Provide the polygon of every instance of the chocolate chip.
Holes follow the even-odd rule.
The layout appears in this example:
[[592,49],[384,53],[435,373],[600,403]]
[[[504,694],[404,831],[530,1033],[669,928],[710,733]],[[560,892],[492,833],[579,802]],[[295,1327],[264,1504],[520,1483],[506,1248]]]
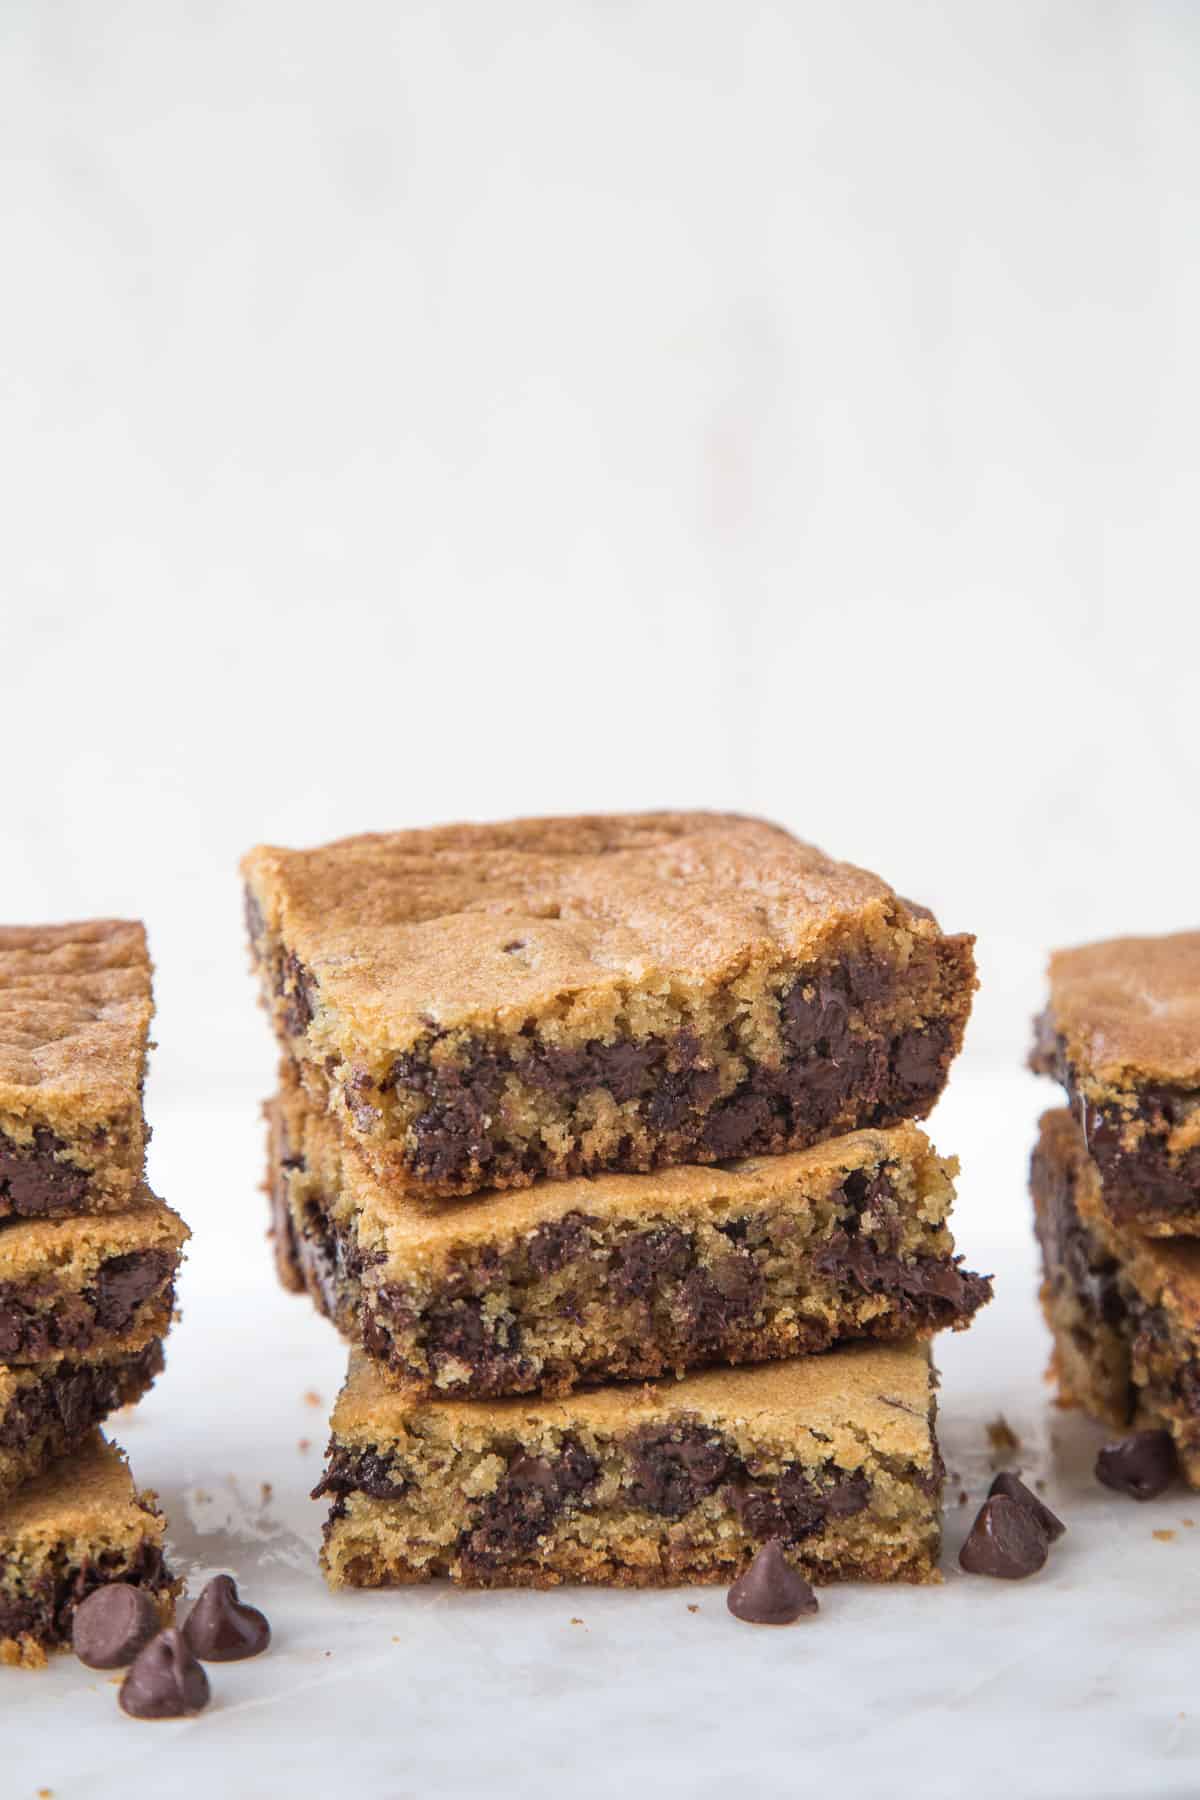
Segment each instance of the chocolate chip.
[[107,1259],[97,1271],[95,1286],[95,1315],[98,1325],[106,1331],[118,1332],[126,1330],[132,1322],[139,1307],[171,1276],[173,1258],[161,1249],[128,1253]]
[[899,1040],[894,1055],[894,1066],[896,1074],[905,1085],[920,1090],[933,1089],[938,1083],[943,1063],[949,1052],[950,1034],[948,1028],[937,1021],[924,1030],[905,1033]]
[[20,1145],[0,1132],[0,1218],[49,1216],[79,1210],[88,1192],[91,1178],[88,1173],[60,1160],[60,1153],[68,1147],[57,1135],[39,1126],[30,1145]]
[[564,1436],[556,1459],[519,1455],[510,1464],[493,1493],[482,1503],[476,1523],[463,1534],[459,1550],[466,1567],[489,1570],[518,1561],[532,1550],[564,1508],[575,1504],[598,1477],[600,1467],[576,1440]]
[[1136,1432],[1104,1446],[1096,1457],[1095,1472],[1097,1479],[1106,1486],[1140,1501],[1155,1498],[1169,1487],[1176,1473],[1176,1455],[1173,1440],[1165,1429],[1149,1429]]
[[200,1712],[209,1702],[210,1688],[206,1674],[192,1654],[179,1631],[171,1628],[161,1632],[143,1648],[130,1668],[120,1688],[119,1705],[130,1716],[142,1719],[177,1718]]
[[818,1612],[818,1601],[809,1583],[787,1563],[780,1540],[774,1538],[760,1549],[749,1567],[729,1589],[726,1605],[733,1616],[745,1622],[773,1625],[790,1624],[802,1616]]
[[236,1584],[230,1576],[222,1574],[211,1579],[201,1593],[183,1628],[182,1635],[193,1655],[204,1661],[224,1662],[242,1660],[259,1654],[269,1646],[271,1635],[269,1623],[261,1611],[240,1602]]
[[679,1518],[716,1490],[733,1471],[733,1457],[722,1441],[699,1426],[680,1425],[644,1429],[628,1443],[633,1470],[628,1492],[634,1505],[663,1516]]
[[128,1666],[160,1628],[159,1610],[150,1595],[142,1589],[123,1582],[109,1582],[94,1590],[75,1610],[72,1629],[72,1643],[75,1654],[88,1668],[107,1669]]
[[681,1278],[691,1264],[695,1251],[692,1238],[672,1226],[633,1234],[619,1242],[613,1254],[609,1280],[614,1293],[620,1300],[649,1299],[668,1281]]
[[1014,1474],[1005,1470],[996,1475],[988,1491],[988,1498],[1002,1495],[1022,1506],[1033,1516],[1045,1534],[1048,1542],[1057,1541],[1066,1531],[1066,1525]]
[[1001,1579],[1021,1579],[1037,1572],[1046,1563],[1048,1543],[1047,1535],[1038,1521],[1024,1505],[1002,1493],[985,1501],[959,1554],[960,1566],[968,1572]]

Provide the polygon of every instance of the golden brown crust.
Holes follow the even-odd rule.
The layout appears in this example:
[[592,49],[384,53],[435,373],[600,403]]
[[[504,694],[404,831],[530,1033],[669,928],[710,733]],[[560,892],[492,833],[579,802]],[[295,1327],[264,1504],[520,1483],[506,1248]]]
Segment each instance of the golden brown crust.
[[839,1187],[848,1173],[884,1162],[904,1166],[922,1176],[928,1216],[940,1215],[951,1199],[958,1160],[938,1158],[925,1133],[912,1123],[851,1133],[801,1151],[716,1165],[684,1165],[643,1174],[604,1173],[593,1177],[538,1182],[528,1188],[432,1203],[420,1187],[382,1184],[356,1146],[341,1135],[328,1116],[313,1112],[284,1067],[278,1100],[290,1149],[302,1154],[318,1182],[337,1190],[367,1227],[373,1247],[384,1251],[387,1262],[406,1273],[441,1264],[455,1250],[485,1243],[515,1242],[539,1227],[577,1211],[605,1220],[637,1217],[648,1208],[686,1218],[719,1215],[781,1199],[802,1203]]
[[[657,1551],[639,1568],[595,1548],[569,1559],[561,1569],[534,1562],[510,1564],[495,1572],[454,1570],[453,1579],[461,1587],[480,1589],[518,1588],[545,1591],[576,1584],[635,1590],[731,1584],[749,1560],[744,1545],[730,1545],[721,1553],[707,1555],[691,1547],[674,1554]],[[874,1554],[844,1554],[823,1558],[818,1566],[793,1553],[791,1560],[802,1564],[809,1579],[822,1584],[857,1581],[927,1585],[941,1582],[938,1564],[940,1538],[931,1532],[923,1543],[881,1548]],[[338,1566],[335,1578],[327,1550],[321,1559],[331,1585],[369,1588],[413,1585],[431,1580],[430,1569],[397,1556],[363,1555]]]
[[931,1466],[929,1422],[930,1364],[926,1347],[913,1344],[853,1346],[823,1357],[803,1357],[753,1367],[696,1371],[679,1380],[656,1385],[603,1387],[579,1392],[564,1400],[509,1398],[490,1401],[422,1401],[390,1388],[369,1359],[355,1352],[331,1419],[332,1435],[342,1443],[401,1443],[410,1438],[482,1445],[499,1438],[549,1432],[628,1430],[690,1415],[717,1426],[734,1423],[740,1431],[786,1433],[800,1429],[825,1439],[834,1458],[858,1467],[864,1438],[882,1455]]
[[934,1104],[961,1043],[975,981],[971,938],[943,936],[929,911],[900,899],[878,878],[832,860],[767,823],[721,815],[665,814],[612,819],[553,820],[355,839],[308,853],[261,849],[246,857],[247,917],[266,1004],[285,1052],[295,1059],[312,1104],[335,1115],[384,1180],[422,1186],[433,1199],[530,1185],[534,1180],[779,1154],[864,1125],[924,1115]]
[[52,1134],[56,1161],[93,1174],[87,1205],[119,1204],[140,1180],[146,1139],[141,1097],[152,1012],[151,969],[143,926],[136,922],[101,920],[58,926],[0,928],[0,1135],[10,1148],[27,1151],[39,1130]]
[[785,960],[808,961],[850,921],[867,931],[901,927],[914,937],[940,936],[932,916],[902,900],[877,876],[833,859],[769,823],[733,814],[664,813],[520,821],[360,836],[306,852],[261,846],[243,859],[243,875],[266,928],[314,973],[326,1001],[350,1020],[365,1043],[380,1035],[398,1053],[427,1033],[431,1016],[444,1031],[487,1024],[516,1025],[555,995],[672,982],[715,986]]
[[812,1579],[934,1579],[940,1532],[941,1464],[933,1431],[934,1393],[928,1354],[913,1345],[849,1350],[749,1371],[722,1370],[654,1387],[592,1389],[563,1402],[417,1403],[381,1389],[371,1370],[355,1357],[335,1414],[325,1490],[335,1494],[321,1559],[331,1585],[384,1585],[444,1575],[468,1586],[552,1586],[565,1581],[641,1587],[731,1579],[768,1535],[784,1537],[790,1558]]
[[1065,1044],[1066,1057],[1085,1081],[1089,1077],[1102,1084],[1131,1088],[1148,1081],[1200,1087],[1200,931],[1159,937],[1119,938],[1056,952],[1050,959],[1050,1022]]
[[965,1327],[990,1292],[987,1280],[957,1268],[947,1218],[953,1199],[953,1162],[942,1161],[916,1126],[855,1133],[810,1151],[716,1167],[687,1167],[638,1176],[603,1175],[433,1206],[383,1186],[325,1115],[312,1114],[293,1085],[271,1106],[274,1236],[284,1286],[299,1279],[351,1343],[365,1344],[393,1384],[437,1396],[564,1395],[587,1383],[652,1379],[715,1363],[741,1364],[825,1351],[836,1343],[865,1338],[891,1341]]

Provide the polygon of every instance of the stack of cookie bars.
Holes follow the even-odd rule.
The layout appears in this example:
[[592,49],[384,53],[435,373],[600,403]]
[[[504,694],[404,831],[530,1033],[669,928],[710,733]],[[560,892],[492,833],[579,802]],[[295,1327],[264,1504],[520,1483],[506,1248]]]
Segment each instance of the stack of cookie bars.
[[1037,1022],[1031,1067],[1060,1081],[1069,1106],[1044,1114],[1032,1163],[1031,1183],[1043,1266],[1042,1301],[1054,1341],[1053,1369],[1062,1399],[1121,1429],[1130,1425],[1170,1431],[1180,1466],[1191,1485],[1200,1488],[1200,932],[1163,937],[1118,939],[1060,952],[1051,957],[1049,1003]]
[[352,1345],[320,1492],[331,1498],[322,1562],[333,1585],[374,1585],[449,1576],[468,1585],[657,1584],[730,1579],[773,1537],[811,1578],[930,1579],[939,1553],[941,1481],[928,1336],[968,1322],[990,1286],[961,1268],[947,1224],[954,1172],[912,1122],[934,1106],[962,1038],[975,983],[971,938],[945,936],[928,910],[761,821],[705,813],[542,820],[363,836],[304,853],[259,847],[243,863],[252,953],[283,1056],[280,1091],[268,1107],[275,1248],[284,1285],[306,1289]]
[[149,1590],[169,1623],[177,1588],[162,1558],[164,1522],[151,1495],[137,1493],[122,1451],[96,1429],[108,1414],[141,1398],[163,1367],[162,1341],[173,1316],[175,1278],[188,1230],[145,1185],[142,1092],[152,1006],[150,961],[141,924],[99,921],[54,927],[0,928],[0,1662],[40,1667],[49,1651],[69,1645],[74,1607],[102,1582],[127,1582]]

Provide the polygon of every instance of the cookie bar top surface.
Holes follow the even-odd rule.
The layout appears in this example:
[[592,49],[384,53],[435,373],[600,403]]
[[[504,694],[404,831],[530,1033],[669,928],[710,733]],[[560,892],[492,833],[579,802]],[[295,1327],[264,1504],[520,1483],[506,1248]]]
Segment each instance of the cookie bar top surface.
[[152,1009],[151,968],[143,925],[133,922],[101,920],[56,926],[0,927],[0,1108],[17,1116],[81,1116],[99,1121],[123,1107],[140,1106],[140,1088]]
[[901,900],[879,877],[828,856],[768,823],[733,814],[668,813],[532,820],[360,836],[304,852],[260,846],[243,861],[253,924],[276,935],[315,976],[324,998],[351,1009],[364,1035],[382,1034],[398,1050],[437,1023],[447,1029],[489,1018],[519,1017],[547,994],[618,988],[626,984],[714,983],[789,959],[809,960],[848,921],[870,931],[941,936],[928,910]]
[[514,1440],[531,1427],[569,1430],[589,1427],[599,1433],[631,1430],[688,1414],[748,1430],[790,1428],[827,1435],[833,1449],[845,1449],[857,1463],[864,1438],[883,1455],[922,1462],[930,1458],[931,1363],[925,1346],[906,1342],[895,1346],[853,1345],[834,1354],[740,1368],[705,1370],[668,1383],[597,1388],[576,1393],[569,1400],[419,1401],[389,1388],[368,1357],[352,1352],[347,1379],[330,1420],[334,1438],[344,1442],[385,1443],[412,1435],[428,1439],[495,1440],[510,1431]]
[[803,1151],[745,1159],[722,1165],[683,1165],[645,1174],[610,1173],[537,1183],[531,1188],[466,1198],[432,1207],[424,1197],[379,1181],[363,1158],[326,1116],[310,1112],[286,1086],[280,1100],[290,1146],[302,1145],[315,1177],[335,1170],[343,1194],[364,1222],[384,1235],[391,1253],[414,1267],[438,1257],[453,1245],[514,1237],[575,1212],[602,1219],[634,1218],[646,1210],[685,1214],[759,1204],[777,1198],[823,1193],[838,1185],[847,1173],[885,1161],[925,1168],[936,1156],[926,1135],[913,1124],[852,1132]]
[[1063,1171],[1071,1183],[1075,1206],[1084,1224],[1115,1259],[1147,1305],[1163,1307],[1187,1331],[1200,1333],[1200,1239],[1163,1239],[1115,1224],[1103,1204],[1100,1175],[1087,1151],[1081,1131],[1066,1108],[1046,1112],[1040,1123],[1040,1150],[1050,1164]]
[[96,1431],[77,1452],[52,1466],[7,1501],[0,1516],[0,1556],[20,1557],[46,1551],[63,1542],[90,1541],[115,1544],[142,1537],[149,1530],[162,1530],[159,1517],[140,1503],[125,1454]]
[[1159,937],[1133,937],[1110,940],[1054,953],[1049,964],[1050,992],[1048,1024],[1064,1041],[1067,1059],[1083,1073],[1121,1084],[1150,1080],[1190,1086],[1200,1085],[1200,931]]

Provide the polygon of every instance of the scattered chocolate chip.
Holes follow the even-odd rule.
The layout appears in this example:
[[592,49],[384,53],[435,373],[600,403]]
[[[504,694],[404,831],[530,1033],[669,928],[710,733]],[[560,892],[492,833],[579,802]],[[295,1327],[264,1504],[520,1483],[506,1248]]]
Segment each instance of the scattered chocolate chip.
[[959,1554],[960,1566],[968,1572],[1001,1579],[1021,1579],[1035,1573],[1045,1565],[1048,1551],[1047,1535],[1039,1522],[1025,1506],[1004,1494],[998,1494],[985,1501]]
[[988,1498],[1002,1495],[1027,1509],[1035,1519],[1045,1534],[1048,1542],[1055,1542],[1066,1532],[1066,1526],[1015,1474],[1006,1471],[996,1475],[988,1491]]
[[1155,1498],[1168,1488],[1176,1474],[1176,1456],[1173,1440],[1166,1430],[1151,1429],[1135,1432],[1122,1439],[1105,1445],[1096,1457],[1095,1472],[1097,1479],[1106,1486],[1140,1501]]
[[781,1539],[771,1539],[757,1554],[747,1570],[734,1583],[727,1594],[727,1606],[733,1616],[745,1622],[774,1625],[790,1624],[802,1616],[818,1612],[818,1601],[809,1583],[785,1561]]
[[239,1601],[236,1583],[230,1576],[222,1574],[215,1577],[205,1586],[182,1629],[182,1635],[192,1654],[203,1661],[221,1662],[242,1660],[259,1654],[269,1646],[271,1634],[268,1621],[262,1612]]
[[156,1604],[145,1590],[124,1582],[109,1582],[95,1589],[75,1610],[72,1629],[72,1643],[76,1655],[88,1668],[107,1669],[128,1666],[159,1629],[161,1621]]
[[140,1652],[127,1673],[120,1689],[119,1705],[129,1716],[142,1719],[178,1718],[199,1712],[207,1705],[210,1695],[209,1680],[177,1629],[159,1632]]

